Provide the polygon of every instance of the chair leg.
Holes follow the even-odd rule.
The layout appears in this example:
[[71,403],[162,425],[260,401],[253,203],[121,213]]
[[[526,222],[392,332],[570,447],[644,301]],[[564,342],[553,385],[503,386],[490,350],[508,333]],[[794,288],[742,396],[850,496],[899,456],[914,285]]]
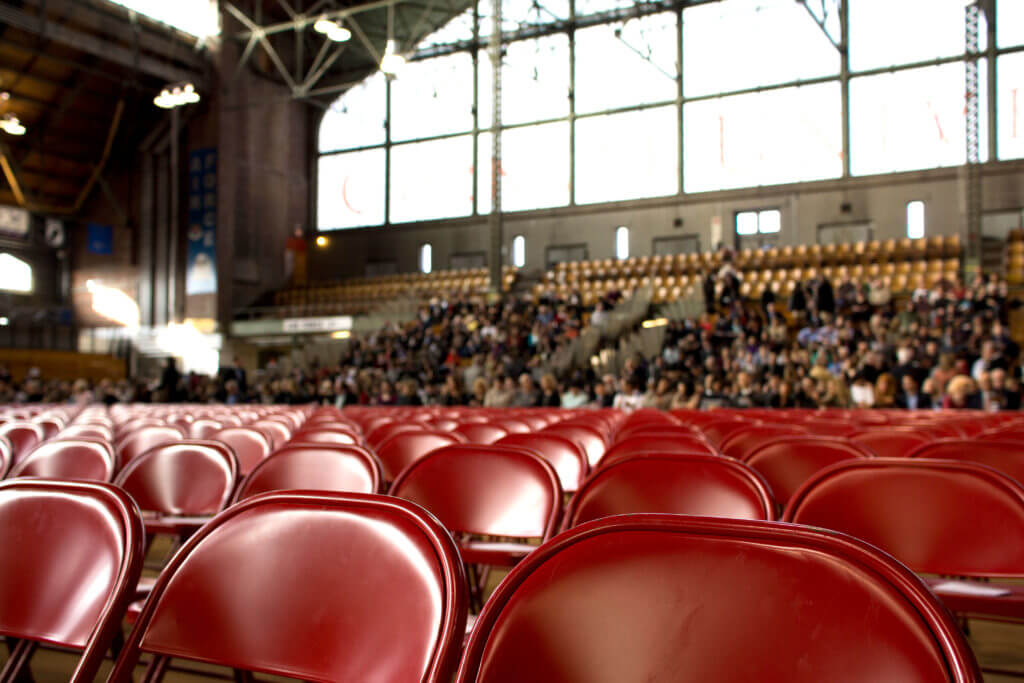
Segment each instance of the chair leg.
[[7,644],[11,654],[4,667],[0,672],[0,683],[33,683],[33,678],[29,667],[29,663],[37,645],[34,641],[25,640],[15,641],[8,639]]
[[115,631],[111,642],[110,651],[112,659],[116,661],[120,655],[125,643],[123,631],[121,625],[119,624]]
[[234,679],[235,683],[254,683],[254,678],[252,673],[248,671],[235,669],[234,672]]
[[169,658],[154,655],[147,668],[142,678],[142,683],[156,683],[162,679],[169,665]]

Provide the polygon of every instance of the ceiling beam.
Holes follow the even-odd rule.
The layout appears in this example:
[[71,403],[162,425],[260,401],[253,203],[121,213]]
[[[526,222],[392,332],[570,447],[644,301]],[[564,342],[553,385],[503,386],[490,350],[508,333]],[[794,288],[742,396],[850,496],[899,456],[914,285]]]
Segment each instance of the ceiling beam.
[[[166,61],[138,53],[128,48],[113,44],[107,40],[49,21],[42,17],[33,15],[9,5],[0,4],[0,21],[25,31],[115,63],[161,78],[169,82],[190,81],[201,87],[202,75],[198,70],[178,67]],[[149,43],[146,37],[142,41]]]

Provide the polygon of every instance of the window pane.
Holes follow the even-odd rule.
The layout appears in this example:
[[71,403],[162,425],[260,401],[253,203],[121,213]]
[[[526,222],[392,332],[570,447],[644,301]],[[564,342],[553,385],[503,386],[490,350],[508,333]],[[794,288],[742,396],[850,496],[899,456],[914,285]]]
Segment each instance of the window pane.
[[1001,159],[1009,159],[1024,158],[1024,52],[1000,57],[998,61],[998,89],[999,155]]
[[575,11],[578,16],[583,16],[616,9],[628,8],[634,5],[634,0],[575,0]]
[[997,0],[997,45],[1002,48],[1024,44],[1024,3],[1019,0]]
[[28,263],[17,258],[10,254],[4,253],[0,255],[0,291],[5,291],[29,293],[33,290],[32,269]]
[[[507,46],[502,75],[502,123],[508,125],[567,116],[569,109],[569,63],[568,38],[564,33],[530,40],[516,42]],[[492,64],[486,53],[482,52],[478,61],[479,79],[479,127],[490,128],[493,124],[493,104],[491,95],[493,78]]]
[[512,260],[515,267],[520,268],[524,267],[525,263],[525,237],[521,235],[515,237],[513,240],[513,256]]
[[577,113],[586,113],[650,102],[669,101],[676,99],[677,71],[676,23],[674,14],[667,13],[629,20],[623,24],[600,25],[576,32],[575,63],[575,100]]
[[697,96],[809,78],[838,74],[840,64],[838,51],[799,2],[754,0],[725,0],[685,9],[683,13],[684,87],[687,96]]
[[647,110],[580,119],[576,123],[576,202],[582,204],[670,195],[678,192],[678,128],[677,109],[673,106]]
[[[503,131],[502,139],[502,211],[518,211],[567,205],[569,201],[569,150],[567,121]],[[478,162],[480,167],[478,178],[478,211],[482,214],[491,212],[491,182],[492,134],[484,133],[479,136]]]
[[841,107],[838,83],[784,89],[689,103],[685,105],[684,166],[686,191],[692,192],[834,178],[842,174]]
[[422,245],[420,249],[420,269],[422,273],[430,273],[432,270],[432,245],[428,243]]
[[[965,110],[964,63],[950,64],[853,79],[850,84],[851,100],[851,171],[858,175],[951,166],[965,164]],[[984,114],[986,106],[985,67],[983,59],[979,65],[981,80],[981,147],[983,160],[987,157],[987,118]]]
[[616,259],[623,260],[629,258],[629,229],[623,226],[616,229]]
[[780,232],[781,228],[781,212],[778,210],[766,210],[760,212],[758,216],[759,220],[758,225],[759,232],[763,234],[771,234]]
[[924,237],[925,233],[925,206],[923,201],[915,201],[907,203],[907,235],[909,238],[916,239]]
[[382,73],[377,73],[351,88],[335,101],[324,115],[319,130],[319,152],[328,152],[342,149],[376,145],[385,143],[386,79]]
[[472,214],[472,135],[393,146],[391,154],[390,219],[392,223],[464,216]]
[[201,38],[216,35],[220,33],[218,4],[213,0],[177,0],[170,2],[163,0],[110,0],[115,3],[190,34]]
[[328,230],[366,226],[381,225],[385,222],[385,149],[374,149],[320,157],[318,164],[318,230]]
[[752,235],[758,233],[758,216],[757,212],[741,212],[736,214],[736,232],[740,235]]
[[965,47],[965,0],[854,0],[849,4],[850,61],[853,71],[922,61],[934,58],[963,54]]
[[398,141],[472,130],[472,72],[472,57],[467,53],[457,53],[447,56],[408,63],[399,77],[391,83],[391,125],[392,139]]
[[428,47],[438,45],[443,45],[472,40],[473,36],[473,15],[471,8],[453,18],[443,26],[416,43],[418,47]]

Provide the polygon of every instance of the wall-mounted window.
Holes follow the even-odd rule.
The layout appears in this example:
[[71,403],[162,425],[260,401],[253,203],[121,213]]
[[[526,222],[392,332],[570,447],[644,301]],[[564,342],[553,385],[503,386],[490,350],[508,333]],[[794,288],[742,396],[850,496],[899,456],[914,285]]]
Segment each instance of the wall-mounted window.
[[621,226],[616,228],[615,239],[615,255],[617,259],[622,260],[629,258],[629,227]]
[[525,266],[525,237],[521,235],[513,237],[512,246],[512,265],[517,268],[521,268]]
[[432,246],[430,243],[426,243],[420,246],[419,263],[420,271],[425,274],[431,273],[432,269]]
[[740,236],[749,236],[761,234],[778,234],[781,229],[781,212],[777,209],[764,209],[766,210],[745,211],[736,213],[736,234]]
[[29,263],[3,252],[0,256],[0,291],[5,291],[23,293],[30,293],[33,289],[33,271]]
[[925,233],[925,203],[922,201],[912,201],[907,204],[907,237],[913,239],[918,239],[924,237]]

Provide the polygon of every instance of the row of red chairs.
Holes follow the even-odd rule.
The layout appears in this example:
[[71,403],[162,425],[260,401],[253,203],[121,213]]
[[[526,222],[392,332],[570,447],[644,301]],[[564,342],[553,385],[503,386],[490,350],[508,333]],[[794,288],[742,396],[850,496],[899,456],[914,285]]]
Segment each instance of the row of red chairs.
[[[289,492],[258,496],[226,510],[195,534],[162,572],[108,679],[130,682],[143,654],[149,657],[142,681],[159,681],[175,658],[313,681],[361,681],[496,682],[534,680],[576,682],[677,679],[788,681],[856,680],[981,682],[977,664],[954,620],[919,579],[891,557],[852,537],[778,523],[653,514],[610,517],[577,527],[540,546],[512,571],[485,606],[463,651],[468,596],[462,561],[453,538],[427,511],[401,499],[372,495]],[[21,674],[38,641],[82,651],[71,681],[92,680],[114,638],[142,567],[143,521],[129,498],[116,487],[95,483],[17,480],[0,484],[0,527],[10,542],[0,545],[0,585],[18,589],[0,591],[0,628],[17,642],[4,673]]]

